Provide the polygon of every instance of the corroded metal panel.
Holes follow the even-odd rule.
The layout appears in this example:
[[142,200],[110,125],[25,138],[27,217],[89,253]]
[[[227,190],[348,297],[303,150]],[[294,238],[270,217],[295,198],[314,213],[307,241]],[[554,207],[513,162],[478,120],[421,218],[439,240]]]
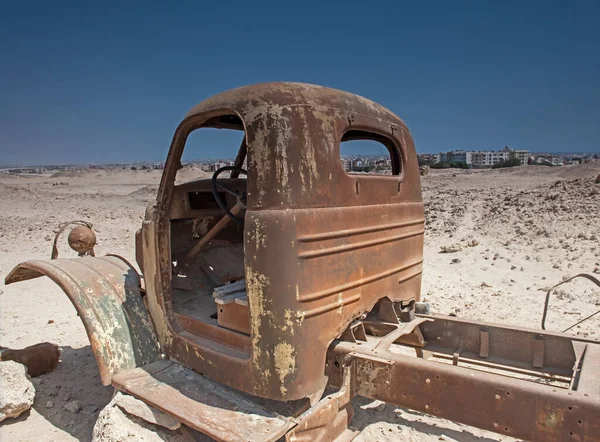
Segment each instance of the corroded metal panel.
[[[585,442],[598,440],[600,433],[600,422],[597,418],[600,412],[600,403],[597,396],[589,395],[583,391],[576,391],[475,369],[436,362],[385,351],[372,351],[376,340],[369,345],[336,341],[329,352],[328,369],[332,385],[342,385],[342,363],[351,356],[356,380],[354,393],[360,395],[488,430],[508,436],[531,441],[562,441],[571,440]],[[599,344],[587,344],[595,348]]]
[[49,277],[61,287],[73,303],[84,325],[99,367],[102,383],[106,385],[110,384],[112,376],[120,371],[134,368],[155,361],[159,356],[159,346],[146,308],[141,295],[139,274],[123,259],[115,256],[85,257],[73,259],[39,260],[26,261],[14,268],[6,278],[6,284],[30,279],[45,275]]
[[220,441],[257,442],[276,441],[295,425],[291,417],[284,417],[237,393],[172,361],[157,361],[149,365],[120,373],[114,377],[113,384],[116,388],[140,398],[145,402],[175,417],[186,425]]
[[[147,230],[147,243],[157,245],[155,262],[147,266],[149,278],[149,296],[157,297],[149,303],[154,314],[161,309],[159,323],[166,319],[165,326],[158,326],[167,354],[213,379],[252,394],[276,400],[292,400],[309,397],[314,401],[322,394],[327,382],[324,370],[326,348],[355,318],[372,309],[379,299],[387,297],[395,301],[419,299],[422,269],[424,212],[416,153],[411,135],[403,121],[383,106],[350,93],[319,86],[296,83],[267,83],[231,90],[205,100],[189,113],[175,133],[159,190],[157,204],[146,219],[153,227]],[[169,213],[173,200],[174,179],[188,133],[218,115],[236,115],[242,123],[247,147],[247,207],[244,230],[245,271],[250,317],[251,350],[237,358],[227,342],[206,341],[207,336],[186,336],[173,313],[170,298],[170,275]],[[390,155],[398,160],[397,174],[389,176],[349,175],[340,164],[340,142],[348,131],[362,131],[386,139]]]

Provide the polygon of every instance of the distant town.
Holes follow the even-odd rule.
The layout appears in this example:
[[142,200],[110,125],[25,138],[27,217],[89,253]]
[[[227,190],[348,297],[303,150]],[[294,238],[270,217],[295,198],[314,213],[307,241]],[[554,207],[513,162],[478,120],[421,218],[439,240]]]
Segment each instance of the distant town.
[[[436,153],[426,153],[418,154],[418,161],[420,166],[428,166],[432,168],[452,168],[475,169],[510,167],[521,165],[559,166],[590,163],[600,160],[600,153],[566,153],[562,154],[552,153],[536,153],[525,150],[513,149],[506,147],[496,151],[476,151],[458,150]],[[15,166],[0,166],[0,172],[19,174],[44,174],[66,170],[99,169],[159,170],[164,167],[164,162],[136,162],[134,163],[112,163],[77,165]],[[391,174],[391,158],[386,155],[357,155],[341,156],[341,163],[344,170],[350,173],[360,173]],[[231,157],[222,159],[184,161],[183,165],[194,166],[205,172],[213,172],[224,166],[231,166],[235,164]]]
[[567,154],[545,153],[534,153],[527,150],[512,149],[507,146],[502,149],[497,151],[476,151],[456,150],[434,154],[418,154],[419,164],[442,168],[447,167],[480,168],[509,167],[521,165],[531,165],[560,166],[574,164],[581,164],[588,163],[600,160],[600,154]]

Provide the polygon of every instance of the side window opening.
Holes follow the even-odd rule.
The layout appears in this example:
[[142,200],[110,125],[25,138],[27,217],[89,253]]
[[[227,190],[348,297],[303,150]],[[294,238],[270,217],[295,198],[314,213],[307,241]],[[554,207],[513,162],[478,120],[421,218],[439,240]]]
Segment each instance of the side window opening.
[[401,171],[401,162],[399,149],[393,141],[382,135],[371,132],[359,130],[350,130],[343,134],[340,145],[340,159],[342,167],[346,173],[355,174],[396,175],[400,175]]
[[[240,150],[245,136],[242,123],[237,116],[231,116],[216,117],[206,122],[199,128],[194,130],[188,135],[180,162],[182,166],[177,172],[175,181],[176,185],[203,178],[211,178],[212,174],[218,169],[225,166],[233,166]],[[224,178],[228,176],[230,172],[224,172],[220,177]]]

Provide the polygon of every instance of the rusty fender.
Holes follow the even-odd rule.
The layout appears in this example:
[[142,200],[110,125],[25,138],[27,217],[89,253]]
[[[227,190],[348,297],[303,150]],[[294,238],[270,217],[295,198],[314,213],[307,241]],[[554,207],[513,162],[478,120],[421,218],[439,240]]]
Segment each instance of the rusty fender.
[[72,259],[34,260],[24,262],[15,267],[4,280],[6,284],[27,280],[46,275],[62,288],[73,304],[82,320],[92,347],[99,368],[102,384],[109,385],[113,376],[121,371],[145,365],[158,359],[160,354],[158,341],[142,298],[139,275],[126,260],[117,256],[111,255],[102,257],[85,257]]

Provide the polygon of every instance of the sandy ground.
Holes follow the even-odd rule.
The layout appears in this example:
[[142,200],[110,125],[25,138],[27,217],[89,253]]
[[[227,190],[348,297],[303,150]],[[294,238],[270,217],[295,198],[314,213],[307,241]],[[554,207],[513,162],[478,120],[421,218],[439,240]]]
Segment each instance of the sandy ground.
[[[581,272],[592,272],[600,266],[600,184],[593,183],[600,170],[600,161],[593,164],[555,168],[526,166],[500,171],[435,171],[422,179],[427,220],[422,296],[439,313],[455,313],[460,317],[534,327],[539,327],[545,290],[566,277]],[[56,370],[33,380],[37,393],[33,409],[16,420],[5,421],[0,429],[0,439],[15,441],[51,441],[89,440],[98,413],[112,397],[112,387],[102,387],[86,334],[73,306],[58,286],[45,277],[5,287],[2,279],[17,264],[26,259],[50,257],[53,234],[60,222],[75,219],[92,221],[98,237],[97,254],[117,253],[134,262],[134,232],[140,227],[146,203],[154,196],[160,175],[159,171],[115,170],[59,173],[53,176],[14,176],[0,173],[0,345],[18,348],[44,341],[54,342],[62,346],[62,362]],[[357,440],[392,441],[483,440],[487,441],[510,440],[491,433],[388,405],[356,398],[353,427],[363,431]],[[551,330],[561,330],[596,310],[600,304],[600,291],[588,282],[574,282],[560,288],[552,302],[548,323]],[[598,336],[599,316],[572,330],[576,334]],[[77,399],[83,408],[77,413],[70,413],[63,405]],[[62,243],[60,252],[65,256],[74,254]],[[460,249],[454,253],[440,253],[442,247]]]

